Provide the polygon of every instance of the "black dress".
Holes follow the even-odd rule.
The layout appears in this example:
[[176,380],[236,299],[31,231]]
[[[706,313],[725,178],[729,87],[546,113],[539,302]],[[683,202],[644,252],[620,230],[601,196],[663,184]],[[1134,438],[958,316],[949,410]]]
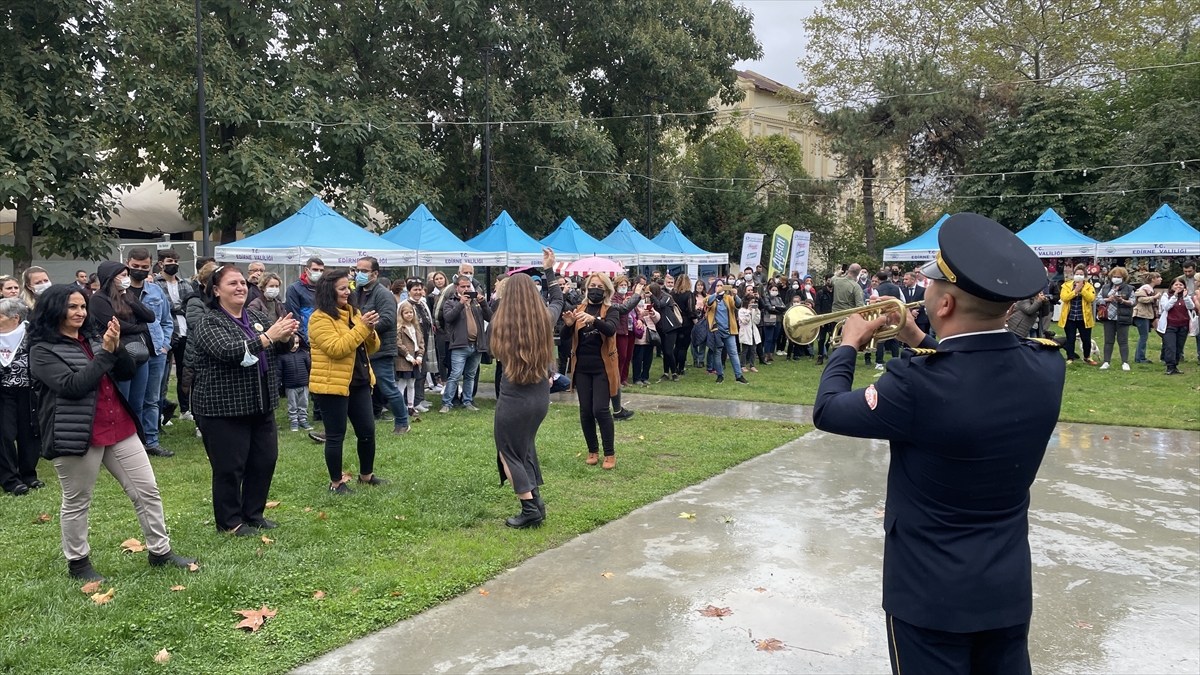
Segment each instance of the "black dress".
[[543,484],[536,447],[536,434],[548,412],[550,386],[548,378],[526,385],[513,384],[504,374],[494,416],[494,438],[498,450],[497,465],[502,486],[505,480],[504,468],[500,458],[508,465],[515,494],[524,494]]

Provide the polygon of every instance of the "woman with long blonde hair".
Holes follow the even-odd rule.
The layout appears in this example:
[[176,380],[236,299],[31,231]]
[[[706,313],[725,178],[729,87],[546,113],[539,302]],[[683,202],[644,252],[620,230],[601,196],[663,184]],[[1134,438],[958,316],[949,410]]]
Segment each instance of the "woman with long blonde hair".
[[[497,451],[497,462],[502,484],[505,478],[509,479],[521,505],[521,512],[505,521],[510,528],[538,527],[545,518],[545,509],[538,487],[543,483],[535,442],[537,432],[548,411],[550,386],[549,369],[554,360],[553,343],[553,327],[562,311],[563,301],[560,286],[552,280],[547,285],[550,301],[548,309],[538,285],[528,274],[517,274],[507,279],[491,325],[490,349],[504,366],[494,418],[494,435]],[[545,268],[547,274],[553,274],[552,252]]]

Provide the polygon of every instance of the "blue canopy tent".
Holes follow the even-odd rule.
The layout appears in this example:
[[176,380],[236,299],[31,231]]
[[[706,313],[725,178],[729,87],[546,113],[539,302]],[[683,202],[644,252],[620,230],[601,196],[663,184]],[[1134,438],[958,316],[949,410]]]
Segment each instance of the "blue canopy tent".
[[423,266],[456,266],[464,262],[479,266],[504,265],[505,255],[501,253],[485,253],[474,249],[463,242],[435,218],[425,205],[421,203],[407,219],[382,235],[383,239],[416,250],[417,264]]
[[684,236],[676,224],[672,220],[651,241],[665,249],[685,256],[687,264],[728,264],[728,254],[710,253],[700,248]]
[[216,247],[215,256],[219,262],[261,262],[268,264],[298,265],[313,257],[319,257],[329,266],[353,265],[362,257],[375,257],[383,267],[413,264],[417,260],[415,251],[379,237],[339,214],[315,196],[296,213],[264,231],[233,243]]
[[1052,208],[1048,208],[1038,219],[1017,233],[1017,237],[1032,248],[1039,258],[1050,258],[1095,257],[1098,242],[1070,227]]
[[1167,204],[1163,204],[1144,224],[1131,232],[1116,239],[1099,245],[1098,255],[1102,257],[1131,256],[1191,256],[1200,255],[1200,232],[1185,221]]
[[949,218],[949,214],[944,214],[930,229],[911,240],[895,247],[884,249],[883,261],[920,261],[931,260],[935,258],[938,250],[938,233],[942,224]]
[[622,252],[636,254],[638,264],[643,265],[677,264],[686,262],[685,257],[680,253],[671,251],[652,241],[636,231],[627,219],[623,219],[619,224],[602,242]]
[[488,228],[475,237],[465,243],[468,247],[487,253],[504,253],[505,263],[509,268],[542,264],[542,245],[519,228],[506,211],[502,211]]
[[554,249],[557,260],[572,261],[594,256],[609,259],[624,265],[634,264],[638,256],[620,251],[588,234],[569,215],[555,231],[541,240],[541,245]]

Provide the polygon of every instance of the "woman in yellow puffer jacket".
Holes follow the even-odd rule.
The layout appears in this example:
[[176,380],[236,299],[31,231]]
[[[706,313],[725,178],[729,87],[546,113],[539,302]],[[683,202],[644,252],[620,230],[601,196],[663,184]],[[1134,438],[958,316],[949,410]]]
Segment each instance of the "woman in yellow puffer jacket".
[[320,408],[325,426],[325,456],[331,482],[330,491],[341,495],[352,494],[342,470],[343,443],[348,418],[353,427],[356,436],[359,461],[359,484],[382,485],[390,482],[374,475],[375,433],[371,394],[375,379],[368,356],[380,349],[380,340],[375,328],[379,315],[373,311],[363,314],[349,304],[350,290],[347,271],[335,271],[322,276],[315,289],[314,300],[315,308],[309,320],[308,331],[312,360],[309,388]]

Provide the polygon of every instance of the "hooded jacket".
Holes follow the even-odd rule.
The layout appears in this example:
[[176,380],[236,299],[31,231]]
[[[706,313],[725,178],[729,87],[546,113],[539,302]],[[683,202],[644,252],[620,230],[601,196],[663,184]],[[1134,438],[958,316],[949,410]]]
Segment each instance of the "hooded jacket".
[[[150,352],[155,353],[150,332],[150,324],[155,322],[157,317],[153,310],[147,307],[133,294],[124,293],[124,300],[131,310],[131,316],[127,319],[118,318],[123,344],[134,337],[142,341]],[[115,316],[111,297],[105,289],[115,276],[128,269],[123,263],[111,261],[104,261],[98,267],[97,274],[101,290],[94,293],[88,303],[88,314],[95,320],[98,327],[106,326]]]

